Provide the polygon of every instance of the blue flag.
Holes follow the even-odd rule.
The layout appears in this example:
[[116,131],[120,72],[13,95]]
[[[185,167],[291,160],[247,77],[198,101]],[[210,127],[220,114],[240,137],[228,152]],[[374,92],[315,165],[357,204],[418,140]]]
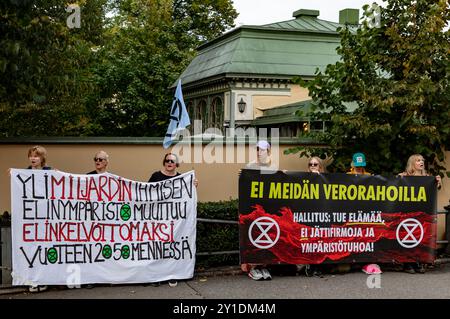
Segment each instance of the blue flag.
[[175,93],[174,100],[173,99],[170,115],[170,121],[165,138],[164,137],[163,146],[164,148],[168,148],[172,143],[178,131],[185,129],[186,127],[190,125],[190,121],[189,117],[184,101],[181,86],[181,80],[179,80],[177,86]]

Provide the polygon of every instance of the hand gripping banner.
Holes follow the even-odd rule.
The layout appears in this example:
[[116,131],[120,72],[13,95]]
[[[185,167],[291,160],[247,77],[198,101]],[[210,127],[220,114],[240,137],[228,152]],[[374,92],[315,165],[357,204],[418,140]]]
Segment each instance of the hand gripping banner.
[[145,183],[129,180],[113,174],[85,175],[70,174],[58,171],[13,169],[11,175],[12,205],[13,285],[75,285],[91,283],[137,283],[192,278],[194,270],[196,247],[196,226],[197,198],[196,189],[193,182],[195,178],[194,171],[189,172],[168,180],[155,183]]

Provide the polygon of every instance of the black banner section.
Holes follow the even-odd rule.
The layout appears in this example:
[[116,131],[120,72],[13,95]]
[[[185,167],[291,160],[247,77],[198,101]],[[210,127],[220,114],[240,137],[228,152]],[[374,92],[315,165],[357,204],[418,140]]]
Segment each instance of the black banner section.
[[239,181],[239,203],[240,251],[241,263],[296,264],[343,263],[360,262],[416,262],[430,263],[435,259],[437,219],[436,214],[436,205],[437,191],[434,177],[392,177],[338,174],[320,174],[297,172],[267,174],[258,170],[242,170]]

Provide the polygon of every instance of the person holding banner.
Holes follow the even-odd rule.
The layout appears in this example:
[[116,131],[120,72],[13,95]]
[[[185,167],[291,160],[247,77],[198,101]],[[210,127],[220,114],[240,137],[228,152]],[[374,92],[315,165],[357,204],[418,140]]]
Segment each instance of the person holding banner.
[[[400,176],[430,176],[430,175],[425,169],[425,161],[422,155],[418,154],[415,154],[410,156],[407,162],[406,168],[404,172],[397,174]],[[435,176],[438,189],[440,189],[442,185],[441,180],[441,176],[437,175],[438,176]]]
[[[51,166],[46,166],[47,156],[47,150],[43,146],[37,145],[28,149],[28,157],[30,164],[26,169],[33,169],[52,170]],[[44,285],[42,286],[36,285],[32,285],[28,288],[30,292],[41,292],[47,290],[48,286]],[[11,176],[11,169],[9,169],[9,173]]]
[[261,140],[256,143],[257,156],[256,160],[251,162],[247,164],[245,168],[248,169],[270,169],[271,165],[271,147],[270,143],[265,140]]
[[[359,175],[373,175],[370,173],[365,170],[366,164],[366,159],[364,154],[362,153],[354,153],[352,159],[351,168],[349,172],[346,173],[348,174]],[[362,271],[367,274],[378,274],[382,273],[382,272],[378,264],[367,264],[362,267]],[[350,271],[350,265],[343,264],[340,266],[344,268],[347,267]]]
[[318,173],[318,174],[326,172],[322,161],[319,157],[315,156],[314,156],[310,158],[308,162],[308,171],[312,173]]
[[[26,168],[29,169],[36,169],[49,170],[53,169],[49,166],[46,166],[47,154],[47,152],[45,148],[39,145],[38,145],[31,147],[28,151],[28,158],[30,162],[30,165]],[[29,291],[32,292],[41,292],[47,290],[48,287],[45,285],[41,286],[37,285],[33,285],[29,287]]]
[[[270,143],[265,140],[261,140],[256,143],[257,159],[247,164],[245,168],[250,169],[262,170],[270,168],[271,162],[270,156],[271,154],[271,147]],[[250,278],[257,281],[262,280],[271,280],[272,278],[270,273],[267,268],[267,265],[261,264],[251,264],[245,263],[241,265],[241,270],[247,273]]]
[[[313,156],[309,159],[308,164],[308,171],[309,173],[313,173],[320,174],[325,172],[325,169],[322,160],[317,156]],[[299,264],[295,266],[297,266],[297,270],[300,271],[304,269],[305,269],[305,275],[308,277],[314,276],[315,277],[323,277],[322,271],[320,270],[321,266],[317,265],[303,265]]]
[[102,150],[97,153],[96,153],[94,158],[95,170],[92,171],[85,174],[93,175],[91,174],[101,174],[107,172],[107,168],[109,161],[109,155],[104,151]]
[[26,168],[31,169],[36,169],[51,170],[52,168],[48,166],[46,166],[47,152],[45,148],[41,146],[37,145],[32,147],[28,150],[28,158],[30,162],[30,165]]
[[[398,176],[430,176],[430,174],[426,171],[425,166],[425,161],[422,155],[418,154],[412,154],[408,159],[406,167],[404,172],[398,174]],[[418,273],[425,274],[425,265],[420,263],[404,263],[404,272],[412,274]],[[435,176],[438,189],[442,188],[441,187],[441,178],[439,175]]]
[[349,172],[347,172],[347,174],[364,175],[373,175],[365,170],[366,165],[366,161],[365,156],[363,153],[354,153],[353,156],[351,164],[351,168]]
[[[164,157],[162,162],[163,166],[162,170],[154,172],[151,176],[148,181],[150,183],[159,182],[181,175],[177,170],[180,164],[177,155],[172,153],[167,153]],[[177,286],[177,280],[169,280],[169,287],[173,287]],[[161,282],[152,283],[152,286],[159,286]],[[196,188],[198,185],[198,180],[194,179],[194,184]]]

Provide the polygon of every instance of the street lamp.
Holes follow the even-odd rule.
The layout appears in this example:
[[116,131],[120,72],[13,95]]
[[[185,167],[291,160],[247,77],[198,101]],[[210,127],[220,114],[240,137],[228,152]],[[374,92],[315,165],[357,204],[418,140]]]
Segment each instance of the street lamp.
[[238,104],[238,108],[240,113],[244,113],[246,107],[246,103],[243,99],[242,96],[240,100],[237,104]]

